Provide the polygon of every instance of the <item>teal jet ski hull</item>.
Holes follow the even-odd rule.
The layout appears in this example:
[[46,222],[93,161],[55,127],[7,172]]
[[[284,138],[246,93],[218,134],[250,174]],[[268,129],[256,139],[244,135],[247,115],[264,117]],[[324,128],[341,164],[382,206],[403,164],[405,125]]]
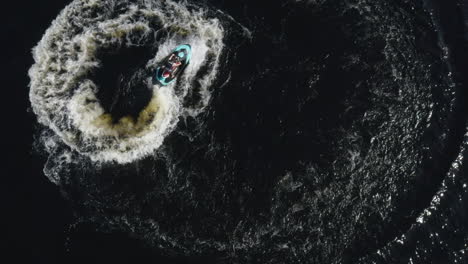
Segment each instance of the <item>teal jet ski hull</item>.
[[[168,85],[173,82],[174,82],[176,78],[180,75],[190,62],[192,54],[191,47],[189,44],[184,44],[176,47],[161,63],[157,68],[155,74],[155,78],[159,84],[164,85]],[[171,64],[171,60],[177,55],[180,65],[175,67]],[[170,76],[163,76],[168,74]]]

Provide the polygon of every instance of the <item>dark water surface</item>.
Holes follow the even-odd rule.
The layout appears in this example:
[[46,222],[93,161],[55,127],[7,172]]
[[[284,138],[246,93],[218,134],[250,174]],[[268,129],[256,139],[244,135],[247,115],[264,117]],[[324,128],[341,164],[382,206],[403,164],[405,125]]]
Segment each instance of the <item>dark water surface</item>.
[[[151,16],[143,12],[122,21],[131,27],[142,21],[149,25],[151,34],[143,34],[137,29],[125,33],[92,26],[132,13],[131,2],[139,9],[146,9],[145,1],[109,1],[88,8],[73,1],[70,13],[50,28],[59,28],[68,21],[66,33],[44,38],[51,42],[43,48],[58,59],[45,70],[31,73],[31,120],[41,117],[33,130],[31,174],[24,179],[30,187],[34,206],[31,226],[33,259],[50,263],[94,260],[142,262],[149,259],[159,263],[468,263],[468,192],[467,53],[466,8],[463,2],[362,0],[334,1],[231,1],[174,2],[174,7],[193,12],[193,24],[178,23],[178,14],[169,20],[172,9],[156,6],[162,15]],[[160,146],[149,152],[138,153],[139,142],[121,144],[135,135],[91,136],[96,131],[76,122],[93,114],[92,110],[74,115],[66,108],[59,114],[47,110],[63,101],[73,106],[75,97],[86,92],[77,88],[88,80],[96,84],[96,100],[115,122],[128,115],[135,120],[153,99],[147,80],[154,68],[151,59],[172,39],[192,39],[200,54],[209,47],[203,60],[193,59],[193,71],[174,85],[174,97],[157,97],[168,105],[178,101],[174,127],[158,135],[162,140]],[[72,71],[64,66],[77,62],[84,49],[61,43],[90,29],[103,36],[97,43],[96,59],[101,63],[91,67],[81,62],[85,73],[64,83],[72,88],[69,93],[46,78],[52,74],[57,81]],[[36,45],[48,24],[66,4],[60,4],[36,25],[39,33],[25,40],[28,49]],[[44,60],[36,56],[34,62],[28,56],[22,74],[34,63],[38,65]],[[107,153],[118,153],[114,161],[100,160]],[[134,160],[126,154],[136,148]],[[113,41],[112,36],[126,41]]]

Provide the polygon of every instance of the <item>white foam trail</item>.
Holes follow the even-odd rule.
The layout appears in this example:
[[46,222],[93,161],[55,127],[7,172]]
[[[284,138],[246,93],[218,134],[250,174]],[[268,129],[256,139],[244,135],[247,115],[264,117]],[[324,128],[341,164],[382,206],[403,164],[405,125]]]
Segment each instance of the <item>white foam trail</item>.
[[[40,123],[53,130],[60,140],[79,153],[87,156],[94,161],[115,161],[121,163],[128,163],[154,153],[162,144],[165,137],[173,131],[180,117],[199,115],[210,102],[212,86],[216,76],[223,45],[224,30],[217,18],[207,18],[205,10],[194,7],[185,2],[161,1],[128,1],[106,0],[101,1],[75,0],[60,13],[33,51],[35,63],[28,73],[31,79],[30,101]],[[152,69],[179,44],[189,43],[193,50],[191,62],[177,82],[166,87],[154,87],[153,95],[149,104],[134,121],[131,117],[125,117],[115,123],[110,115],[106,113],[96,96],[99,89],[89,74],[102,66],[99,59],[99,49],[137,45],[151,34],[157,35],[160,30],[168,32],[167,37],[158,43],[158,52],[146,65],[147,69]],[[184,100],[198,92],[197,102],[188,106],[184,105]],[[154,28],[154,20],[160,21],[161,28]],[[208,65],[208,71],[201,73],[199,69]],[[178,86],[175,93],[174,85]]]

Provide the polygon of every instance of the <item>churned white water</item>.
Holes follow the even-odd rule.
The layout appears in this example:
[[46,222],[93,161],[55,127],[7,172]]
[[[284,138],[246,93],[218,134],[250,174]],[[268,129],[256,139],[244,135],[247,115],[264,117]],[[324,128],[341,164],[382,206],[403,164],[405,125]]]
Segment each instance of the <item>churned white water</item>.
[[[154,153],[173,130],[181,117],[195,116],[201,113],[210,101],[212,86],[215,79],[223,46],[223,29],[218,19],[206,17],[206,11],[201,8],[192,6],[185,2],[161,1],[149,1],[85,0],[76,0],[64,9],[46,32],[42,39],[33,51],[35,63],[30,70],[30,99],[33,110],[41,124],[49,128],[56,134],[52,137],[43,138],[44,141],[59,140],[68,145],[71,149],[96,161],[128,163]],[[178,81],[168,86],[155,85],[152,90],[152,97],[148,105],[139,114],[137,118],[126,117],[116,120],[106,112],[97,98],[98,86],[91,76],[92,72],[103,66],[99,57],[99,51],[103,49],[137,46],[150,35],[161,35],[161,31],[166,33],[153,44],[159,48],[153,58],[146,63],[147,69],[154,69],[158,63],[178,45],[187,43],[191,45],[193,54],[190,63]],[[196,92],[198,100],[188,106],[184,106],[184,101]],[[198,71],[205,66],[204,72]]]

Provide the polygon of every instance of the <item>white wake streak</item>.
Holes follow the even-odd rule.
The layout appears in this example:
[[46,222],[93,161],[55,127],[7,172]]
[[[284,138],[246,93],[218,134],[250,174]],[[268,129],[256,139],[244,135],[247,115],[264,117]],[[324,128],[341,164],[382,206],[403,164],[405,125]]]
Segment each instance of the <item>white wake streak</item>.
[[[144,1],[131,4],[125,1],[110,0],[104,1],[76,0],[63,10],[47,31],[33,52],[35,63],[28,72],[31,80],[30,100],[33,110],[40,123],[54,131],[58,138],[72,149],[96,162],[110,162],[128,163],[152,154],[162,145],[165,138],[175,129],[180,117],[199,115],[210,102],[212,85],[216,77],[220,57],[223,47],[223,29],[218,20],[214,18],[207,18],[204,10],[188,7],[187,3]],[[154,69],[158,63],[178,45],[187,43],[192,46],[193,55],[190,63],[178,81],[166,87],[154,86],[151,100],[147,107],[139,114],[138,118],[125,117],[116,121],[104,110],[96,96],[99,88],[89,76],[94,71],[102,66],[99,57],[99,49],[138,45],[150,34],[158,34],[160,30],[168,31],[168,36],[157,43],[159,52],[146,64],[147,69]],[[184,106],[184,100],[194,92],[193,86],[198,87],[199,100],[195,105]],[[152,28],[150,22],[155,20],[160,21],[161,28]],[[199,74],[199,69],[207,65],[210,69],[205,73]],[[175,84],[179,92],[175,92]],[[52,137],[43,140],[50,141]]]

